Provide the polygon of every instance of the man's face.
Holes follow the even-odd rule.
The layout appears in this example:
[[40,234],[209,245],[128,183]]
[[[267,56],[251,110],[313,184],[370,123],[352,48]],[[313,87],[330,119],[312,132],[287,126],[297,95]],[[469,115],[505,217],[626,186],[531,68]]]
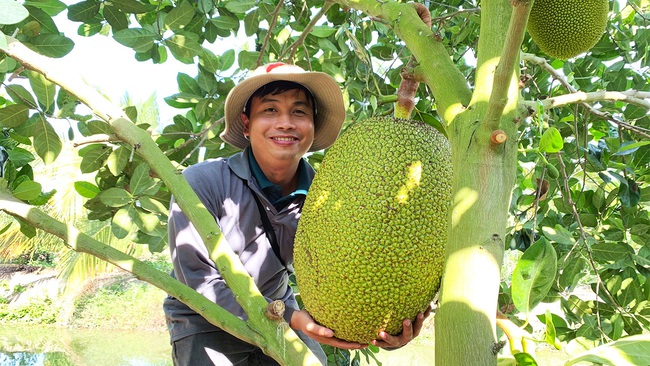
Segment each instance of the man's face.
[[244,131],[249,134],[251,146],[257,160],[299,160],[310,148],[314,139],[314,121],[313,109],[303,91],[299,90],[289,90],[279,94],[256,97],[251,100],[249,116],[242,114],[242,119],[244,123]]

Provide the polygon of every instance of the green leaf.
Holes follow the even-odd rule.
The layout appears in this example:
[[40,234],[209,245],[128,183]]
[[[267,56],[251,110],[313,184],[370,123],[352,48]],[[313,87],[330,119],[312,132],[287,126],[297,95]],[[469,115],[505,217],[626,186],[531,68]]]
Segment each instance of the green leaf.
[[139,14],[144,13],[155,10],[157,6],[149,4],[145,4],[135,0],[114,0],[110,1],[123,13],[128,13]]
[[314,26],[312,31],[309,34],[319,38],[325,38],[330,36],[336,33],[337,29],[330,26]]
[[625,258],[629,255],[633,253],[630,247],[624,244],[604,242],[602,243],[598,243],[591,246],[591,249],[594,260],[601,262],[614,262]]
[[17,220],[20,224],[20,229],[21,233],[27,237],[32,238],[36,236],[36,228],[32,225],[26,222],[20,218],[17,218]]
[[155,199],[149,196],[139,196],[138,200],[140,204],[143,209],[153,213],[157,213],[161,214],[168,215],[168,209],[166,205]]
[[11,221],[10,223],[6,225],[6,226],[1,229],[0,230],[0,235],[1,235],[7,232],[12,225]]
[[55,58],[60,58],[68,54],[74,47],[74,42],[70,39],[64,36],[57,34],[42,34],[29,39],[26,45],[45,56]]
[[164,41],[165,45],[167,46],[174,57],[179,61],[188,64],[194,63],[193,58],[203,51],[203,47],[198,42],[198,36],[193,33],[188,33],[186,34],[176,34]]
[[545,226],[542,227],[542,231],[545,237],[552,241],[556,242],[560,244],[568,245],[572,245],[576,242],[572,235],[567,229],[562,226],[558,224],[553,228]]
[[80,25],[77,29],[77,34],[84,37],[89,37],[97,34],[101,32],[104,26],[100,23],[85,23]]
[[546,310],[545,315],[545,321],[546,329],[545,334],[546,342],[550,345],[554,347],[559,350],[561,349],[561,345],[557,337],[555,326],[553,322],[553,318],[550,310]]
[[[6,60],[14,60],[6,57],[2,59],[0,59],[0,73],[7,72],[12,70],[14,69],[9,67],[9,62]],[[0,32],[0,50],[7,50],[8,46],[7,41],[7,39],[5,35],[1,30]],[[14,63],[15,65],[15,60]]]
[[242,69],[247,69],[251,70],[255,67],[258,57],[259,59],[260,53],[256,51],[246,51],[244,50],[238,53],[238,66]]
[[617,152],[611,155],[618,156],[628,155],[632,153],[633,153],[639,149],[641,147],[648,145],[650,145],[650,141],[642,141],[638,142],[627,142],[623,143]]
[[124,239],[129,233],[132,229],[133,225],[133,220],[132,218],[135,214],[135,209],[132,204],[119,209],[115,214],[112,219],[111,224],[111,232],[119,239]]
[[41,30],[41,34],[53,34],[57,35],[60,33],[57,26],[52,18],[49,14],[37,7],[31,6],[26,6],[26,7],[30,14],[30,17],[37,22],[40,26]]
[[122,173],[128,162],[131,155],[131,148],[123,145],[112,151],[108,158],[106,163],[109,170],[114,176],[118,176]]
[[217,27],[217,28],[227,30],[231,30],[236,29],[239,25],[239,20],[237,17],[231,16],[219,16],[217,17],[212,19],[209,21]]
[[556,153],[562,150],[563,146],[563,140],[561,135],[558,129],[554,127],[549,127],[543,134],[540,140],[539,151],[543,153]]
[[564,365],[569,366],[582,362],[588,362],[605,365],[626,366],[650,365],[650,335],[644,334],[642,335],[635,335],[622,338],[617,341],[594,348],[570,359]]
[[105,3],[103,9],[103,14],[106,20],[111,26],[114,32],[117,31],[128,28],[129,22],[127,17],[120,9],[115,6],[111,4]]
[[16,127],[22,124],[29,119],[29,109],[26,105],[22,104],[13,104],[0,109],[0,127],[11,128]]
[[93,145],[87,150],[81,150],[80,155],[82,156],[82,160],[80,164],[80,169],[82,173],[88,173],[96,171],[103,167],[107,158],[113,150],[101,145]]
[[19,184],[13,191],[13,195],[17,198],[22,200],[27,201],[37,198],[41,193],[42,187],[40,183],[28,180]]
[[135,210],[134,222],[140,230],[149,235],[155,235],[161,233],[162,226],[160,220],[157,215],[147,212],[140,210]]
[[54,129],[42,114],[40,114],[34,127],[34,148],[36,152],[41,158],[46,165],[54,162],[59,155],[62,149],[62,143],[60,138]]
[[196,80],[190,76],[184,73],[178,73],[177,78],[177,82],[180,92],[185,93],[191,95],[195,95],[198,99],[204,93],[199,86]]
[[10,25],[18,23],[28,17],[29,13],[27,9],[21,4],[14,0],[0,0],[0,24]]
[[67,5],[59,0],[28,0],[23,3],[27,6],[32,6],[38,8],[42,10],[47,14],[52,17],[57,15],[63,11],[67,9]]
[[36,96],[37,100],[42,108],[47,111],[54,107],[56,89],[56,85],[50,81],[43,75],[36,72],[31,71],[27,73],[31,87]]
[[519,352],[514,354],[513,355],[517,362],[517,366],[537,366],[538,364],[532,355],[523,352]]
[[246,36],[250,37],[254,35],[259,28],[259,22],[258,11],[257,9],[248,13],[247,13],[244,19],[244,28]]
[[100,189],[94,184],[89,182],[83,181],[78,181],[74,182],[74,187],[77,193],[78,193],[83,197],[88,198],[90,199],[95,197],[100,191]]
[[583,274],[589,263],[583,257],[576,256],[571,259],[567,259],[562,270],[561,275],[559,279],[559,283],[562,289],[567,289],[575,287],[582,278]]
[[133,201],[133,196],[129,192],[122,188],[112,187],[100,193],[100,198],[101,202],[110,207],[121,207],[126,205]]
[[95,0],[87,0],[74,4],[70,5],[68,8],[68,19],[78,22],[88,22],[94,18],[99,12],[100,8],[100,3]]
[[134,196],[139,196],[156,182],[150,177],[150,169],[147,163],[140,163],[135,169],[131,177],[130,182],[130,189]]
[[143,42],[153,42],[157,35],[149,30],[141,28],[127,28],[114,32],[113,37],[117,42],[125,46],[129,47],[133,47],[139,43]]
[[209,50],[204,48],[202,53],[199,54],[199,64],[206,70],[212,73],[216,73],[219,68],[219,60],[218,56],[213,53],[213,52]]
[[110,134],[113,132],[112,131],[110,127],[107,122],[96,120],[91,120],[86,123],[86,126],[88,130],[91,134]]
[[21,85],[17,84],[11,84],[6,87],[7,92],[14,102],[19,103],[26,104],[32,108],[36,108],[36,103],[32,95],[26,88]]
[[545,298],[553,283],[557,269],[557,259],[556,252],[552,245],[544,238],[542,238],[527,249],[519,260],[512,274],[512,299],[515,306],[522,312],[527,314]]
[[167,15],[165,19],[165,25],[167,29],[174,30],[180,30],[184,28],[192,19],[194,17],[195,11],[194,7],[191,5],[189,1],[182,1],[179,5],[171,10]]
[[641,195],[639,186],[635,181],[629,178],[624,179],[626,180],[621,180],[621,184],[619,187],[619,197],[621,204],[625,207],[635,207],[639,203]]
[[236,55],[234,49],[230,49],[226,51],[220,56],[220,71],[227,71],[233,66],[236,59]]
[[209,14],[215,7],[215,2],[212,0],[198,0],[197,5],[197,9],[203,14]]
[[9,160],[13,163],[16,168],[20,168],[27,165],[35,159],[31,152],[28,151],[19,147],[16,147],[8,151],[9,156]]
[[258,1],[254,0],[240,0],[238,1],[229,1],[225,3],[226,9],[233,13],[245,13],[256,7]]

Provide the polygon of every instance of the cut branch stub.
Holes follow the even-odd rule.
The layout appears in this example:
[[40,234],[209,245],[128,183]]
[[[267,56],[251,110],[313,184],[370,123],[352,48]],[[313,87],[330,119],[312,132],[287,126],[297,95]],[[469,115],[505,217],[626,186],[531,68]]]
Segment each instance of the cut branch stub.
[[267,317],[273,320],[278,320],[282,319],[285,311],[285,305],[283,301],[279,300],[275,300],[268,304],[266,308],[266,313]]
[[496,130],[491,133],[490,139],[493,144],[501,144],[507,141],[508,137],[506,133],[502,130]]

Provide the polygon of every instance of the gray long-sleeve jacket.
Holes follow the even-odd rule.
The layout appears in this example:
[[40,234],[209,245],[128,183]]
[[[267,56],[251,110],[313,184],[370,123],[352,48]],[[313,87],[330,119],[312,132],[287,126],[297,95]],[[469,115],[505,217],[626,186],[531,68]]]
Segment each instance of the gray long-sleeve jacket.
[[[254,191],[264,206],[275,232],[283,261],[288,264],[293,263],[293,246],[298,220],[306,196],[299,194],[286,206],[278,212],[261,191],[252,175],[248,160],[249,148],[227,159],[218,159],[206,161],[187,168],[183,173],[206,208],[213,215],[228,243],[239,257],[263,295],[269,300],[283,300],[286,305],[285,319],[289,321],[294,309],[298,307],[288,280],[288,271],[276,256],[265,234],[257,205],[252,195]],[[242,319],[246,319],[246,315],[237,302],[210,258],[205,245],[190,221],[172,199],[169,217],[169,245],[174,267],[173,276]],[[163,305],[172,342],[193,334],[220,330],[177,299],[167,297]],[[310,183],[315,171],[305,162]]]

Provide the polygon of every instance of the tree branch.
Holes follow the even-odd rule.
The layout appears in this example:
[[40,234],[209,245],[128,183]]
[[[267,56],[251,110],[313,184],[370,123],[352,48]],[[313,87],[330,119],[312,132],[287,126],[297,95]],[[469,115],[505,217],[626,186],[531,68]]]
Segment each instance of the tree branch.
[[263,63],[262,59],[269,44],[269,41],[271,37],[273,28],[274,28],[277,20],[277,17],[280,11],[284,6],[284,1],[279,1],[274,11],[271,15],[271,20],[269,24],[269,28],[265,37],[264,41],[260,50],[258,60],[257,58],[256,64],[259,68]]
[[513,0],[512,4],[513,8],[509,26],[499,63],[495,71],[494,80],[488,104],[487,112],[484,119],[485,127],[490,131],[498,129],[503,112],[508,102],[508,94],[518,60],[521,45],[525,36],[528,17],[532,6],[532,1],[521,1]]
[[279,59],[285,58],[288,51],[290,53],[287,60],[293,60],[299,46],[303,45],[305,39],[310,33],[313,29],[317,22],[317,21],[321,19],[333,4],[333,3],[329,1],[325,1],[323,5],[317,14],[312,18],[310,22],[305,28],[298,39],[284,52],[280,55]]
[[[634,90],[622,91],[599,91],[586,93],[578,91],[563,95],[549,98],[539,101],[545,109],[555,108],[577,103],[590,103],[602,101],[624,101],[650,111],[650,101],[645,99],[650,97],[650,93]],[[527,101],[525,104],[532,107],[537,105],[537,101]]]
[[417,6],[412,3],[399,3],[391,1],[361,0],[356,1],[346,0],[333,0],[343,6],[362,11],[368,15],[382,19],[391,24],[397,36],[401,38],[418,61],[425,82],[432,91],[437,104],[438,113],[447,124],[453,121],[456,116],[464,110],[471,100],[471,91],[464,76],[458,69],[449,56],[449,53],[442,42],[420,18],[417,12]]

